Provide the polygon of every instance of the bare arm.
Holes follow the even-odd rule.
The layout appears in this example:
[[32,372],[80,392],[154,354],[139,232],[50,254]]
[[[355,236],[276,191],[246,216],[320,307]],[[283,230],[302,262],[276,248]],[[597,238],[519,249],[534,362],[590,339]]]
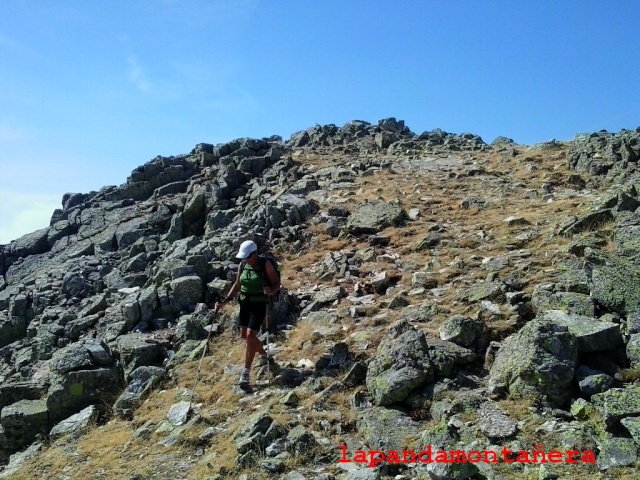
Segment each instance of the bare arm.
[[220,302],[216,304],[216,308],[217,308],[231,301],[240,290],[241,286],[240,285],[240,276],[241,266],[239,266],[237,271],[236,278],[230,290],[225,298]]

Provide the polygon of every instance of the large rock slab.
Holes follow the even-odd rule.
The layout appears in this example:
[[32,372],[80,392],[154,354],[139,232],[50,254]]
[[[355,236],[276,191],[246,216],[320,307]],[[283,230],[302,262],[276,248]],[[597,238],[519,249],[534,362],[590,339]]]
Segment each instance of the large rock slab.
[[608,255],[599,251],[592,251],[585,258],[585,268],[592,298],[607,309],[625,315],[640,310],[640,265],[622,255]]
[[388,227],[401,225],[407,217],[406,213],[400,206],[379,200],[366,201],[359,205],[353,213],[349,217],[346,227],[349,232],[356,235],[365,234],[374,234]]
[[70,434],[77,434],[87,430],[98,415],[98,410],[95,406],[91,405],[54,426],[51,430],[49,434],[52,439],[58,438]]
[[91,405],[103,405],[112,403],[125,387],[121,368],[112,367],[110,368],[98,368],[90,370],[81,370],[68,372],[63,375],[58,375],[54,377],[52,385],[49,390],[46,400],[51,422],[56,423],[61,421]]
[[172,299],[172,303],[175,309],[179,311],[201,302],[203,297],[203,283],[201,278],[195,275],[178,278],[172,281],[171,280]]
[[27,332],[28,320],[24,317],[15,317],[15,316],[5,320],[0,320],[0,348],[10,344],[25,337]]
[[630,335],[626,346],[626,350],[628,361],[629,359],[630,368],[635,369],[640,369],[640,333],[635,333]]
[[575,314],[568,314],[560,310],[550,310],[538,316],[541,321],[547,321],[557,325],[563,325],[567,327],[569,332],[576,337],[579,353],[586,353],[607,350],[613,350],[623,345],[624,341],[618,324],[599,320],[594,318]]
[[174,426],[179,426],[183,425],[187,422],[191,404],[189,401],[182,401],[172,404],[167,415],[167,420]]
[[614,437],[612,438],[606,438],[602,440],[599,446],[599,454],[596,463],[600,470],[606,470],[618,467],[628,467],[636,465],[638,458],[637,447],[632,439],[624,438]]
[[495,393],[508,393],[516,397],[531,398],[545,397],[551,403],[563,407],[571,400],[571,389],[578,356],[578,343],[574,335],[569,332],[566,326],[555,324],[549,321],[533,320],[525,325],[519,332],[507,338],[498,350],[490,371],[489,390]]
[[363,438],[368,447],[385,451],[394,450],[401,451],[404,449],[411,449],[410,441],[414,441],[419,436],[420,430],[420,423],[414,421],[403,411],[391,408],[379,407],[374,407],[359,412],[356,427],[358,431]]
[[26,257],[31,255],[35,255],[47,252],[49,247],[48,236],[50,227],[40,229],[22,236],[10,243],[7,250],[9,254],[16,257]]
[[463,347],[470,347],[482,335],[484,328],[483,321],[461,315],[454,315],[443,322],[440,327],[439,331],[441,340],[449,341]]
[[124,372],[125,379],[130,382],[132,373],[139,367],[144,366],[161,366],[165,358],[166,351],[163,345],[153,340],[150,341],[145,335],[134,333],[121,336],[117,339],[117,344]]
[[474,352],[449,341],[429,338],[427,341],[428,345],[428,354],[431,361],[434,366],[434,372],[437,377],[450,378],[456,366],[473,363],[476,358]]
[[575,292],[551,292],[545,289],[537,288],[534,292],[532,298],[532,303],[537,311],[548,310],[562,310],[568,313],[582,315],[589,317],[595,316],[595,305],[593,300],[589,295]]
[[63,374],[70,371],[91,368],[93,365],[89,350],[80,344],[75,343],[56,351],[53,355],[50,364],[51,370],[55,372]]
[[0,410],[5,407],[21,400],[38,400],[47,392],[47,384],[37,382],[33,382],[8,383],[0,386]]
[[0,415],[0,423],[7,439],[9,442],[13,451],[18,450],[34,441],[38,434],[44,434],[48,433],[50,428],[49,421],[49,413],[46,401],[42,400],[20,400],[14,404],[4,407]]
[[636,387],[629,387],[627,388],[614,388],[602,393],[596,394],[591,397],[591,402],[600,412],[604,418],[605,424],[608,428],[617,428],[621,419],[628,417],[640,417],[640,388]]
[[638,447],[640,447],[640,417],[627,417],[620,421],[621,425],[627,430],[635,442]]
[[379,344],[376,355],[368,366],[366,381],[367,387],[377,405],[388,405],[405,400],[411,392],[434,379],[434,367],[429,355],[429,346],[425,333],[410,326],[405,326],[390,331],[390,335]]

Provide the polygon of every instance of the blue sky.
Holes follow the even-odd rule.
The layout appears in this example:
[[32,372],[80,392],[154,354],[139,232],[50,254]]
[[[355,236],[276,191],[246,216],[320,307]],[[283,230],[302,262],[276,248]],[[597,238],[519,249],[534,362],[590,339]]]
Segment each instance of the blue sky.
[[155,157],[188,153],[198,142],[217,143],[240,137],[288,136],[317,123],[342,125],[356,118],[374,123],[388,116],[403,120],[416,133],[439,128],[454,133],[473,132],[489,142],[502,134],[523,145],[552,139],[569,140],[577,133],[640,127],[638,76],[640,70],[639,1],[618,1],[380,1],[376,0],[274,1],[248,0],[100,0],[1,0],[0,5],[0,245],[46,225],[65,192],[85,192],[123,183],[132,170]]

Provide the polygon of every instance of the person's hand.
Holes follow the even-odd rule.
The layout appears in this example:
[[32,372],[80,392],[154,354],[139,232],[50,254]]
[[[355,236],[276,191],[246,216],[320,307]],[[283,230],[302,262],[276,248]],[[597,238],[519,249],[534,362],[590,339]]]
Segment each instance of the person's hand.
[[264,287],[263,289],[263,293],[267,296],[271,296],[273,293],[272,289],[269,287]]

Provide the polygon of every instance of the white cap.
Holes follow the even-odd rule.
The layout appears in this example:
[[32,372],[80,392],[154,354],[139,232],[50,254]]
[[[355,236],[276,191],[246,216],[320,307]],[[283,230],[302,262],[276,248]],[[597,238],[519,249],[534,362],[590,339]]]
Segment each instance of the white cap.
[[245,259],[249,257],[253,252],[257,251],[257,247],[256,243],[250,240],[247,240],[241,244],[236,258]]

